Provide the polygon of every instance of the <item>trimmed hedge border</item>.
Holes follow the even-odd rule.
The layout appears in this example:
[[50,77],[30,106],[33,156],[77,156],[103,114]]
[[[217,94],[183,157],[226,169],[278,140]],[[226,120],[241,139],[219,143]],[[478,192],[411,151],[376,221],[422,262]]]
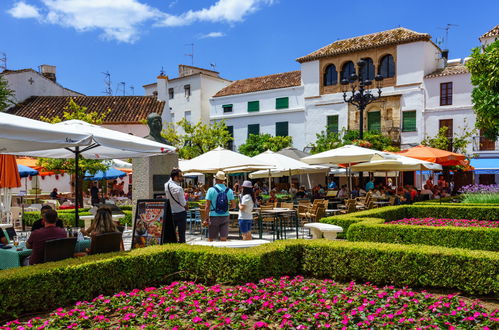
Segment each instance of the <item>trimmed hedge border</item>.
[[321,222],[337,225],[343,227],[344,232],[342,237],[346,237],[350,241],[368,241],[384,243],[413,244],[419,244],[478,250],[499,251],[499,228],[459,227],[437,227],[385,224],[385,222],[407,218],[421,218],[425,217],[486,220],[499,220],[499,206],[462,206],[456,205],[424,205],[392,206],[325,218],[321,219]]
[[[58,216],[63,222],[65,227],[74,227],[75,220],[74,210],[58,210]],[[24,212],[24,220],[26,225],[30,226],[41,217],[40,212]],[[128,226],[132,226],[132,210],[122,210],[126,217],[119,219],[121,225],[127,224]],[[80,216],[91,215],[88,211],[90,209],[82,209],[79,213]],[[80,219],[79,223],[79,227],[84,227],[84,221]]]
[[461,290],[470,294],[499,295],[499,253],[487,251],[476,251],[429,246],[383,244],[379,243],[314,240],[294,240],[290,241],[280,241],[249,249],[227,249],[174,244],[144,248],[130,251],[77,258],[33,266],[0,271],[0,291],[2,295],[0,302],[0,318],[13,319],[25,313],[47,310],[73,303],[80,300],[88,300],[100,294],[111,294],[124,290],[162,284],[177,280],[194,280],[209,284],[216,283],[233,284],[251,282],[271,276],[298,275],[326,278],[342,281],[355,281],[404,286]]

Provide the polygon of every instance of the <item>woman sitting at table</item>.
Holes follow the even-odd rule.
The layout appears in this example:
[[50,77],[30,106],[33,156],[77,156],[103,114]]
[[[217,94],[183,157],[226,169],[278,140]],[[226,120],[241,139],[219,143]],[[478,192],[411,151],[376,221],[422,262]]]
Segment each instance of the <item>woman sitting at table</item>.
[[91,237],[96,235],[101,234],[112,232],[117,232],[119,231],[117,227],[112,218],[112,212],[110,208],[106,206],[101,206],[96,212],[94,219],[91,224],[89,228],[81,230],[82,234]]
[[[43,205],[41,209],[41,219],[38,220],[33,223],[31,229],[32,233],[34,231],[45,227],[45,223],[43,219],[43,215],[46,211],[51,210],[53,210],[51,206],[49,205]],[[64,225],[62,221],[63,220],[57,219],[56,224],[56,226],[60,228],[64,228]]]
[[278,202],[278,199],[277,199],[275,190],[271,190],[270,192],[270,196],[268,200],[268,204],[273,204]]

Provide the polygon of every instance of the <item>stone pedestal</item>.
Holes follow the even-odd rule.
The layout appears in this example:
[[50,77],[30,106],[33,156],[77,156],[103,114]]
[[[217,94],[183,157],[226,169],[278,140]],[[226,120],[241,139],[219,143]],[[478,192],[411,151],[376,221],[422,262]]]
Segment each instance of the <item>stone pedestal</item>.
[[178,154],[174,153],[169,154],[142,158],[133,159],[133,178],[132,191],[133,205],[136,205],[136,201],[139,199],[153,199],[155,194],[164,194],[164,184],[169,180],[169,176],[173,168],[178,167]]

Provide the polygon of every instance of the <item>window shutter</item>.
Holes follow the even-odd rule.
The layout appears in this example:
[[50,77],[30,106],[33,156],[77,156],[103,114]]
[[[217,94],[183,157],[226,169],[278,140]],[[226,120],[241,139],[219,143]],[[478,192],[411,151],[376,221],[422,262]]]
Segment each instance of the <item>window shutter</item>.
[[252,101],[248,102],[248,112],[258,112],[259,110],[259,101]]
[[381,131],[381,127],[380,122],[381,120],[380,111],[376,111],[372,112],[368,112],[368,131]]
[[415,131],[417,130],[416,125],[416,111],[407,111],[403,112],[403,122],[402,131],[405,132],[410,132]]
[[222,106],[223,108],[223,112],[225,113],[234,111],[233,110],[233,104],[227,104]]
[[276,109],[284,109],[289,108],[289,99],[288,97],[284,97],[282,98],[276,98]]
[[338,115],[334,115],[330,116],[327,116],[327,132],[330,133],[338,133],[339,128],[338,125]]
[[276,122],[276,136],[288,136],[288,122]]
[[249,124],[248,127],[248,138],[250,134],[258,135],[260,134],[259,125],[260,124]]

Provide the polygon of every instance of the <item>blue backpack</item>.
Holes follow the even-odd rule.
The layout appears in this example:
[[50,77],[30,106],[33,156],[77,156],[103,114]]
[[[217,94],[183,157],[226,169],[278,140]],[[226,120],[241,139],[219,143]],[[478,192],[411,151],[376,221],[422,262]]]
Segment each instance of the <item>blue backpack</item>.
[[214,211],[218,214],[224,214],[228,211],[229,207],[228,197],[227,196],[227,192],[230,190],[227,187],[225,191],[220,190],[215,185],[213,188],[217,191],[217,195],[215,208],[212,210]]

